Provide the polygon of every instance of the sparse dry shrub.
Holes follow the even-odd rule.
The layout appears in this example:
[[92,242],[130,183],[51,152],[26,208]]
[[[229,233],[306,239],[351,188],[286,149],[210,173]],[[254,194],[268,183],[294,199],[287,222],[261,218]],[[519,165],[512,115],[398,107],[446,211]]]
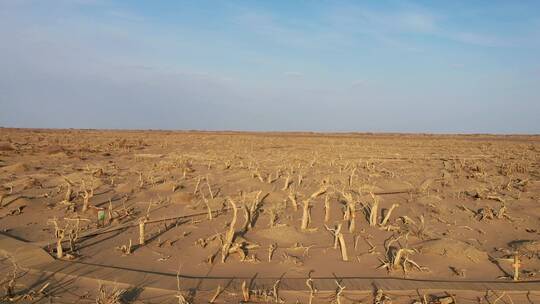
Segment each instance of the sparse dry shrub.
[[229,225],[229,229],[226,234],[221,253],[222,253],[222,263],[225,263],[234,240],[235,234],[235,229],[234,227],[237,220],[237,207],[235,202],[231,198],[227,198],[228,203],[231,205],[231,208],[233,212],[233,216],[231,221]]
[[17,300],[15,297],[16,290],[15,289],[17,284],[16,283],[19,271],[19,267],[15,261],[15,259],[11,256],[6,255],[6,258],[10,261],[11,265],[10,267],[10,271],[6,271],[4,278],[0,278],[0,285],[4,290],[4,295],[0,297],[0,302],[5,302],[6,303],[10,302],[14,302]]
[[294,211],[296,211],[298,210],[298,206],[296,194],[295,193],[291,191],[288,196],[289,199],[293,207]]
[[346,207],[343,219],[349,221],[349,231],[350,233],[354,233],[356,225],[356,200],[354,200],[353,195],[350,193],[344,193],[342,192],[343,197],[345,198],[346,206]]
[[124,295],[126,291],[125,289],[120,289],[116,286],[115,286],[111,289],[105,287],[104,285],[100,284],[98,292],[98,296],[96,299],[96,304],[124,304],[125,302],[123,298]]
[[307,278],[305,283],[309,290],[309,298],[308,303],[311,304],[314,298],[316,293],[317,293],[317,289],[315,288],[313,280],[311,276],[312,271],[311,270],[308,274],[308,278]]
[[381,223],[381,226],[386,226],[389,220],[393,210],[399,206],[399,204],[392,204],[392,206],[388,209],[384,218]]
[[308,228],[308,226],[311,220],[311,216],[310,211],[312,207],[310,204],[310,200],[309,199],[305,199],[302,203],[303,209],[302,207],[303,212],[302,214],[301,229],[303,230],[307,230]]
[[[377,268],[382,269],[386,269],[389,273],[399,268],[401,268],[405,277],[408,273],[410,270],[427,271],[428,269],[427,267],[421,266],[413,260],[411,259],[411,255],[415,255],[418,251],[414,249],[408,248],[407,243],[402,247],[397,247],[390,245],[395,242],[398,242],[402,235],[397,238],[392,238],[386,245],[386,260],[378,259],[381,261],[381,265]],[[407,235],[405,235],[405,239],[407,239]]]
[[268,250],[268,262],[271,262],[272,258],[274,253],[277,248],[277,244],[275,243],[271,244],[270,243]]
[[378,219],[378,214],[379,198],[376,196],[371,192],[370,194],[373,200],[372,204],[370,206],[368,211],[369,213],[369,225],[373,227],[377,225]]
[[215,302],[221,293],[222,293],[223,289],[220,284],[219,286],[218,284],[218,288],[217,286],[216,291],[213,296],[209,301],[209,303],[215,303]]
[[[65,218],[63,226],[61,227],[57,218],[48,219],[47,223],[54,225],[54,235],[56,239],[56,255],[58,259],[67,258],[71,259],[75,257],[75,242],[78,240],[80,231],[80,221],[88,221],[85,219],[77,218],[73,219],[69,218]],[[64,241],[66,237],[69,242],[69,249],[70,249],[68,254],[64,253],[64,249],[62,244]]]
[[311,220],[311,216],[310,211],[312,207],[310,204],[310,201],[318,197],[323,194],[327,192],[327,188],[326,186],[322,186],[309,197],[302,202],[303,206],[303,212],[302,216],[301,229],[306,231]]
[[342,304],[341,299],[343,292],[346,287],[340,282],[337,280],[335,280],[337,287],[334,298],[334,302],[337,304]]
[[250,292],[249,287],[248,289],[245,279],[242,283],[241,289],[242,289],[243,300],[244,302],[248,302],[250,299]]
[[242,231],[246,232],[252,229],[254,224],[259,215],[261,205],[263,200],[265,196],[261,197],[262,191],[258,191],[253,200],[249,204],[246,200],[246,195],[242,193],[242,208],[244,212],[245,221],[243,227]]
[[325,223],[329,221],[330,219],[330,206],[329,197],[327,194],[325,197],[324,208],[325,216],[324,221]]
[[286,191],[289,187],[291,183],[291,182],[290,178],[291,180],[290,172],[286,177],[284,184],[284,185],[281,190],[284,191]]
[[325,227],[334,237],[334,244],[332,248],[337,249],[339,244],[343,262],[344,261],[348,261],[348,255],[345,240],[343,234],[342,232],[341,234],[342,224],[338,223],[335,228],[332,229],[325,225]]
[[144,218],[140,218],[138,222],[139,226],[139,245],[143,246],[143,244],[144,246],[146,241],[145,232],[145,226],[148,220],[145,216]]
[[503,163],[499,165],[498,171],[500,175],[507,176],[511,176],[517,174],[527,174],[529,171],[530,166],[527,162],[523,161],[512,161],[508,162],[503,162]]

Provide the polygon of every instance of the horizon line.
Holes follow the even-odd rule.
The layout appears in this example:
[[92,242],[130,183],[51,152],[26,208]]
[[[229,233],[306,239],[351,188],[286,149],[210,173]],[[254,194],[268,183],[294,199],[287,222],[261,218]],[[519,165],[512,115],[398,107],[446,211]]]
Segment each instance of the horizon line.
[[71,127],[67,128],[47,127],[12,127],[0,126],[0,130],[12,130],[57,131],[92,131],[115,132],[167,132],[190,133],[228,133],[239,134],[243,133],[248,134],[300,134],[323,135],[366,135],[370,136],[375,135],[410,135],[433,136],[497,136],[516,137],[520,136],[539,137],[540,133],[505,133],[467,132],[416,132],[390,131],[325,131],[303,130],[289,130],[285,131],[271,130],[245,130],[223,129],[183,129],[151,128],[147,129],[127,128],[79,128]]

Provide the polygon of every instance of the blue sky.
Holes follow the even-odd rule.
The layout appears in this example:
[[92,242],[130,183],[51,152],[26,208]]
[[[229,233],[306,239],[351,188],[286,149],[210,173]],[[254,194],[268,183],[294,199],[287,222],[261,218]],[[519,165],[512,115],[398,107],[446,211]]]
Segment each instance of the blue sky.
[[540,2],[535,1],[176,1],[37,0],[0,0],[0,126],[39,127],[248,130],[375,131],[469,133],[540,133]]

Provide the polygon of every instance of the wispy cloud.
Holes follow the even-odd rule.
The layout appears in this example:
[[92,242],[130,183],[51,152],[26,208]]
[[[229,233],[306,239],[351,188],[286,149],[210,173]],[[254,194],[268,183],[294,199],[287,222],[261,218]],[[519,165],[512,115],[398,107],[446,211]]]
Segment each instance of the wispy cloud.
[[460,69],[465,67],[465,64],[461,63],[454,63],[449,66],[455,69]]
[[350,47],[352,42],[361,37],[369,38],[378,43],[406,51],[421,51],[423,47],[422,43],[410,40],[410,35],[445,39],[451,42],[475,46],[490,47],[504,47],[510,45],[510,41],[493,33],[485,33],[468,29],[464,30],[450,25],[451,18],[443,12],[437,12],[417,5],[411,6],[397,6],[391,9],[379,10],[374,9],[365,4],[356,4],[343,6],[330,6],[316,17],[316,22],[307,18],[303,20],[285,21],[268,11],[262,11],[251,8],[243,8],[233,17],[233,21],[247,31],[260,36],[268,42],[291,46],[322,49],[331,48]]
[[461,31],[463,32],[444,31],[442,30],[436,33],[436,34],[451,40],[462,43],[467,44],[480,46],[491,47],[500,47],[511,46],[512,42],[496,36],[489,34],[483,34],[471,32]]
[[[185,20],[168,11],[162,20],[158,9],[146,12],[147,4],[91,0],[60,0],[52,2],[37,0],[0,1],[0,103],[11,111],[0,111],[0,124],[21,126],[92,127],[230,128],[249,129],[289,129],[297,128],[331,130],[337,127],[351,129],[374,128],[383,129],[399,120],[404,132],[415,121],[417,129],[436,130],[442,125],[450,130],[456,125],[452,118],[467,113],[486,111],[490,114],[470,121],[464,128],[490,124],[488,117],[508,115],[508,102],[518,100],[523,108],[533,109],[506,120],[526,131],[537,131],[538,87],[533,84],[540,74],[533,46],[540,44],[540,23],[513,21],[528,30],[518,31],[499,31],[497,26],[479,26],[477,21],[462,25],[455,14],[436,5],[425,7],[392,2],[381,5],[365,2],[301,2],[311,10],[282,13],[282,6],[242,2],[239,8],[222,10],[223,2],[207,1],[205,7],[186,6]],[[445,111],[446,121],[422,124],[423,119]],[[306,113],[301,120],[297,115],[285,114],[277,103],[283,103],[291,113]],[[211,25],[202,10],[214,12],[215,19]],[[507,83],[514,91],[501,89],[500,83]],[[466,74],[450,70],[468,67]],[[524,98],[514,98],[517,90]],[[500,128],[498,121],[490,126]],[[79,109],[90,108],[84,114]]]
[[133,12],[127,10],[117,9],[111,9],[104,12],[108,16],[121,20],[133,22],[138,22],[145,21],[145,18],[142,16]]
[[410,35],[418,35],[435,37],[448,40],[453,42],[472,45],[490,47],[500,47],[507,46],[511,43],[493,33],[488,33],[476,32],[472,30],[463,30],[458,27],[451,27],[451,17],[439,12],[434,11],[417,5],[401,7],[394,7],[394,9],[377,10],[361,5],[353,5],[345,8],[341,7],[332,11],[328,18],[336,29],[343,30],[352,33],[358,33],[368,35],[381,42],[411,50],[417,50],[421,48],[407,41],[403,36]]
[[437,17],[433,14],[424,12],[406,11],[396,14],[396,18],[392,18],[397,24],[400,28],[408,30],[419,33],[432,33],[438,30],[437,21]]
[[252,33],[262,38],[267,42],[274,43],[280,45],[307,48],[332,48],[341,45],[347,41],[347,37],[341,33],[318,23],[307,20],[296,21],[292,22],[282,19],[270,12],[249,8],[244,8],[239,10],[240,12],[232,16],[232,22],[248,33]]
[[292,78],[300,78],[304,76],[304,74],[300,72],[290,71],[286,72],[285,71],[284,75]]
[[366,86],[368,83],[368,81],[364,79],[357,79],[352,82],[351,87],[355,88],[362,87]]

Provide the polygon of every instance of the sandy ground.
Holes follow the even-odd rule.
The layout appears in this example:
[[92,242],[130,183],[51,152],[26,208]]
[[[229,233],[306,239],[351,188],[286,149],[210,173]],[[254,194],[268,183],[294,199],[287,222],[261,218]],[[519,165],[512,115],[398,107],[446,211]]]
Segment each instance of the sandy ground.
[[[0,230],[7,235],[43,246],[52,255],[57,256],[56,236],[63,233],[63,258],[87,263],[175,274],[179,269],[182,276],[205,277],[315,278],[322,277],[393,277],[430,280],[485,281],[540,280],[540,136],[495,136],[485,135],[453,136],[378,134],[343,134],[125,131],[0,129]],[[47,297],[47,301],[68,302],[81,297],[95,303],[98,283],[73,281],[69,287],[55,289],[56,297]],[[148,303],[179,303],[173,295],[155,294],[138,292],[126,299]],[[342,303],[374,302],[374,293],[357,295],[346,286],[340,297]],[[309,302],[309,290],[283,292],[286,302]],[[198,291],[185,297],[196,303],[208,301],[214,292]],[[274,301],[270,291],[251,291],[250,301]],[[242,293],[226,290],[216,302],[241,301]],[[499,295],[482,293],[468,297],[472,303],[493,301]],[[317,294],[312,303],[329,303],[337,297],[333,291],[330,295]],[[418,295],[394,296],[393,303],[411,303]],[[8,281],[12,267],[7,256],[2,262],[2,272]],[[32,284],[32,274],[19,275],[20,284]],[[141,221],[145,222],[144,245],[139,244]],[[237,221],[233,221],[233,204],[237,209]],[[432,296],[432,303],[445,294]],[[91,231],[102,233],[86,237]],[[100,210],[105,218],[98,221]],[[504,295],[500,301],[510,303]]]

